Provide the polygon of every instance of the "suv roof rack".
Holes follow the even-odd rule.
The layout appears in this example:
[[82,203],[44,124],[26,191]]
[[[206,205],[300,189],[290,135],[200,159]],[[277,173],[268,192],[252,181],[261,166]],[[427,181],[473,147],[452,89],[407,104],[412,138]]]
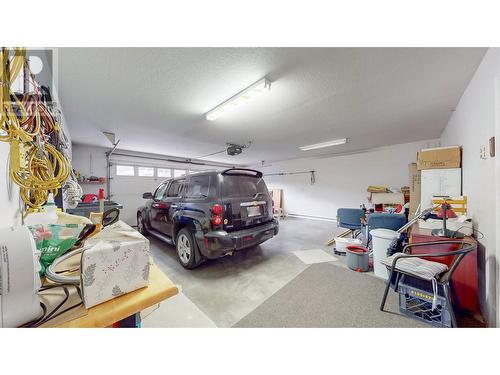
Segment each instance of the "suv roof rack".
[[263,175],[262,172],[256,170],[243,168],[231,168],[225,170],[221,172],[221,174],[226,175],[239,175],[252,176],[252,175],[261,179]]

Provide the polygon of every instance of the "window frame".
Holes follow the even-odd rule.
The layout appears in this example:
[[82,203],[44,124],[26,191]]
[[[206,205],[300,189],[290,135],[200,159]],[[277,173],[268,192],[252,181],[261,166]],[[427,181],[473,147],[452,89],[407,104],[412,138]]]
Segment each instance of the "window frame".
[[[155,178],[156,176],[156,169],[155,167],[147,166],[137,166],[137,177],[148,177]],[[141,168],[145,168],[152,169],[152,175],[142,175],[140,174],[140,170]]]
[[[136,171],[136,167],[134,165],[124,164],[120,164],[116,163],[115,166],[115,175],[118,177],[137,177]],[[118,167],[132,167],[133,173],[134,174],[119,174],[118,171]]]
[[[165,198],[171,198],[173,199],[178,198],[182,198],[183,196],[183,192],[185,188],[186,183],[186,179],[173,179],[175,180],[171,180],[168,188],[167,189]],[[169,191],[171,188],[175,183],[179,183],[180,185],[179,191],[178,192],[176,196],[171,196],[169,195]]]
[[[178,178],[187,177],[188,175],[188,171],[184,169],[172,168],[172,177],[174,178]],[[175,175],[175,171],[183,171],[184,173],[183,175],[177,176]]]
[[[173,170],[172,168],[156,167],[156,177],[161,178],[167,178],[165,179],[173,178]],[[160,176],[158,172],[159,172],[160,168],[162,170],[166,170],[170,171],[170,175],[168,176]]]
[[[170,182],[172,181],[168,180],[159,184],[157,188],[155,190],[153,194],[153,200],[156,201],[160,201],[165,198],[165,195],[169,188]],[[159,190],[164,184],[166,186],[161,197],[157,198],[156,199],[156,195]]]

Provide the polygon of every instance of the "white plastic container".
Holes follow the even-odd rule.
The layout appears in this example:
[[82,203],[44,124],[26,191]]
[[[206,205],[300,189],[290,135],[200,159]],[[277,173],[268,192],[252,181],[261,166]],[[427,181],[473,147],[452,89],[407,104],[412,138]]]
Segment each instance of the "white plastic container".
[[351,246],[353,245],[358,246],[362,244],[361,240],[356,238],[352,238],[336,237],[335,240],[336,247],[336,251],[342,253],[346,253],[347,247],[347,246]]
[[58,220],[57,211],[57,207],[54,202],[54,198],[51,192],[48,197],[47,202],[44,206],[44,212],[38,212],[29,214],[26,218],[24,224],[28,226],[32,226],[42,224],[40,225],[56,224]]
[[374,275],[381,278],[388,280],[388,272],[385,265],[380,263],[381,260],[387,257],[387,251],[393,240],[399,237],[399,233],[395,231],[387,229],[383,229],[375,229],[370,231],[372,238],[373,259]]

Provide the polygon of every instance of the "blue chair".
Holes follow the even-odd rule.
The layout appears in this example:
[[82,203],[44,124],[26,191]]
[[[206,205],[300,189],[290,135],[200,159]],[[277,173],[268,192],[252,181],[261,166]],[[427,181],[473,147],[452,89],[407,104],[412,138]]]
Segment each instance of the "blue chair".
[[362,209],[342,208],[337,209],[337,226],[343,228],[351,230],[352,237],[355,238],[357,235],[356,231],[361,231],[363,226],[361,221],[365,215],[365,211]]
[[405,215],[401,214],[381,213],[376,212],[369,215],[368,216],[367,224],[365,228],[365,234],[368,244],[370,241],[371,237],[369,233],[371,230],[380,228],[393,230],[396,231],[398,230],[407,223],[407,219]]
[[369,230],[381,228],[388,229],[396,231],[398,230],[407,223],[407,217],[403,214],[379,213],[373,213],[368,216],[367,225]]

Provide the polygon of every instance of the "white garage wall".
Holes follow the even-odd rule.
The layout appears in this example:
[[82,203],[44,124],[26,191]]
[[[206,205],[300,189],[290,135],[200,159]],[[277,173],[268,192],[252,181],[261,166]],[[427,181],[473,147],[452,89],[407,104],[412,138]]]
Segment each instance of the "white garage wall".
[[271,173],[308,171],[315,170],[316,180],[314,185],[310,185],[310,174],[305,174],[282,176],[265,176],[269,188],[283,189],[283,205],[287,213],[298,215],[330,219],[335,219],[337,209],[341,207],[357,207],[361,204],[367,204],[367,194],[366,190],[368,185],[376,185],[393,186],[398,188],[409,185],[409,177],[408,164],[416,160],[416,154],[421,148],[438,146],[439,140],[431,140],[420,142],[403,144],[381,148],[361,153],[341,156],[313,159],[299,159],[280,162],[273,162],[271,166],[265,167],[254,166],[266,174]]
[[0,209],[2,213],[0,216],[0,228],[14,225],[19,223],[20,219],[19,210],[19,190],[18,186],[10,183],[10,179],[8,169],[9,150],[10,146],[6,143],[0,141]]
[[[88,176],[92,175],[100,177],[106,177],[106,162],[105,153],[108,149],[90,146],[84,146],[76,144],[73,144],[73,168],[78,171],[83,175]],[[105,184],[101,185],[91,185],[81,184],[82,187],[85,194],[97,194],[100,187],[105,188]]]
[[[488,144],[488,139],[495,135],[498,112],[500,105],[500,99],[498,81],[500,77],[500,48],[491,48],[487,53],[467,88],[441,137],[442,145],[462,145],[463,151],[462,159],[463,167],[463,191],[468,196],[469,206],[469,213],[472,217],[477,228],[484,234],[479,251],[480,289],[486,292],[480,296],[481,307],[489,322],[493,326],[500,321],[497,308],[498,300],[497,285],[498,287],[498,261],[500,254],[498,249],[496,229],[498,222],[498,210],[495,206],[498,202],[495,177],[495,163],[500,164],[499,158],[480,159],[480,147]],[[497,143],[500,138],[497,135]]]

